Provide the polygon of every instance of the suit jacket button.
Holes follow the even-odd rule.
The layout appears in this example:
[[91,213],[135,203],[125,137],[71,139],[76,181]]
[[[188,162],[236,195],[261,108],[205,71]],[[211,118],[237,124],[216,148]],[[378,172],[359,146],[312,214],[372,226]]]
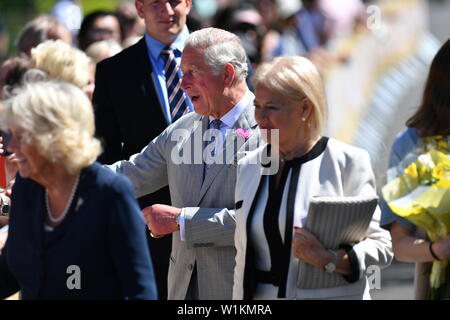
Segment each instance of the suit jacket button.
[[188,270],[192,271],[194,266],[193,264],[189,264],[188,266]]

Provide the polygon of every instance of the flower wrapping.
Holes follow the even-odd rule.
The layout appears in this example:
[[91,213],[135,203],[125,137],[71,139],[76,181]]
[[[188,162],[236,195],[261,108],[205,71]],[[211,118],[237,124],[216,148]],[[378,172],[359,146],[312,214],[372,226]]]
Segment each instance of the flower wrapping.
[[[415,151],[404,158],[415,160],[404,166],[403,172],[386,184],[382,189],[383,197],[392,211],[398,215],[425,229],[431,241],[435,241],[448,235],[450,228],[450,161],[447,137],[436,136],[422,139]],[[430,277],[430,286],[429,299],[441,299],[449,291],[448,271],[448,261],[434,261]]]

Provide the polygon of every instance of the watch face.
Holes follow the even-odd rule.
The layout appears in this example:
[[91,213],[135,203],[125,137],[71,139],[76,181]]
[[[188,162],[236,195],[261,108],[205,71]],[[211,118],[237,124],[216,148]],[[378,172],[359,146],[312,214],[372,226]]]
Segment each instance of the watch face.
[[335,268],[336,270],[336,265],[332,262],[328,263],[325,267],[325,271],[330,273],[334,272]]
[[337,253],[336,252],[332,250],[328,250],[331,254],[332,255],[332,259],[329,263],[325,265],[324,270],[325,268],[325,271],[330,273],[334,272],[336,268],[336,264],[338,257]]

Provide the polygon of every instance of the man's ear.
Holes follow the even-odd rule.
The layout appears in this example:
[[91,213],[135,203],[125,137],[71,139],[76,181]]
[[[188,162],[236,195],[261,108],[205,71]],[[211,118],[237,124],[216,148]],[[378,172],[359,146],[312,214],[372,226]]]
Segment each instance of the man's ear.
[[234,67],[231,63],[227,63],[224,68],[224,79],[225,85],[226,87],[230,87],[234,84],[236,77],[236,71]]
[[186,12],[186,16],[189,15],[190,12],[192,8],[192,0],[183,0],[185,1],[185,5],[187,10]]
[[135,0],[135,6],[139,17],[142,19],[144,18],[143,8],[144,4],[144,0]]

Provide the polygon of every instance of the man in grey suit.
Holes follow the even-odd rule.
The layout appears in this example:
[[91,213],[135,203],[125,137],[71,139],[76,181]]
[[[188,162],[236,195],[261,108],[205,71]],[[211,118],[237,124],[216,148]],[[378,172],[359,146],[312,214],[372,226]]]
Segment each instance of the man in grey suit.
[[[138,154],[134,155],[127,161],[120,161],[109,167],[127,176],[133,183],[137,198],[169,184],[172,206],[157,204],[143,209],[152,236],[158,237],[173,233],[173,240],[168,279],[168,299],[232,299],[233,275],[235,260],[234,233],[235,227],[234,194],[236,179],[236,163],[243,152],[256,148],[259,140],[259,133],[254,116],[253,96],[246,84],[247,69],[246,54],[237,36],[221,29],[209,28],[194,32],[187,39],[182,56],[181,67],[183,74],[181,87],[186,91],[194,105],[195,112],[185,115],[166,129]],[[204,132],[213,134],[213,138],[205,136]]]

